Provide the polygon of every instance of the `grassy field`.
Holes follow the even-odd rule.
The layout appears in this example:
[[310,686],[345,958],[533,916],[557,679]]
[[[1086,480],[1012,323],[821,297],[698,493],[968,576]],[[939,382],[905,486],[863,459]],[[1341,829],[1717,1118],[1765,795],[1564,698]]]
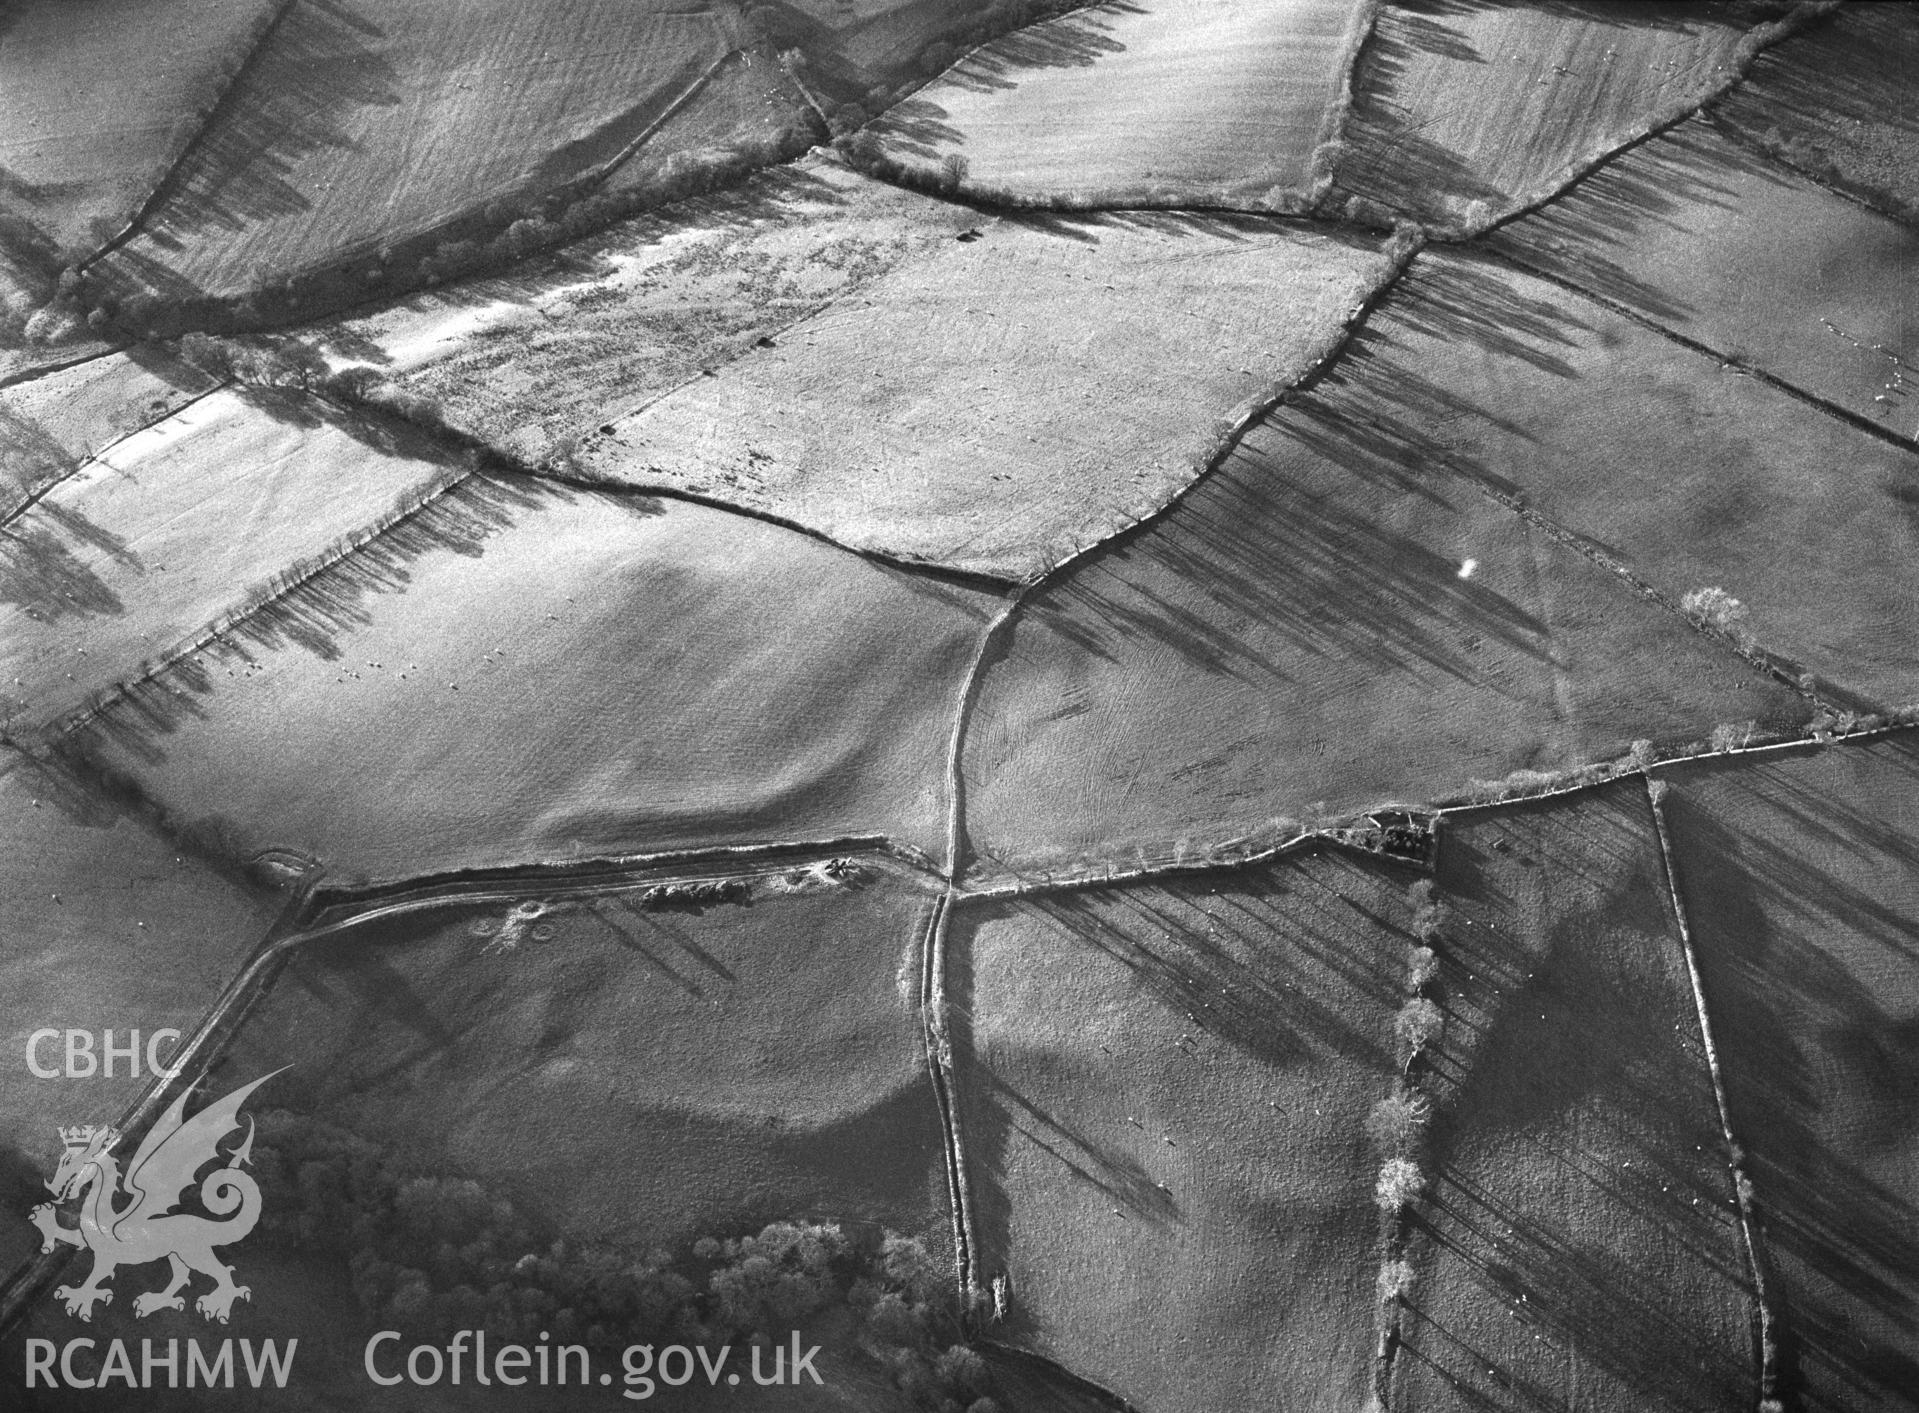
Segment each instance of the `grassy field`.
[[1494,3],[1490,0],[1405,0],[1383,6],[1356,73],[1352,108],[1334,168],[1335,189],[1453,231],[1476,232],[1492,220],[1553,194],[1584,164],[1700,104],[1736,79],[1744,30],[1730,6],[1623,3]]
[[1628,781],[1572,799],[1449,820],[1441,839],[1439,892],[1454,912],[1440,951],[1438,998],[1447,1018],[1427,1082],[1436,1100],[1428,1161],[1434,1176],[1414,1218],[1409,1257],[1417,1274],[1395,1367],[1393,1407],[1712,1411],[1753,1405],[1752,1298],[1726,1151],[1681,944],[1666,895],[1657,837],[1642,782]]
[[1907,275],[1919,259],[1919,236],[1909,227],[1850,202],[1733,142],[1715,125],[1696,119],[1634,149],[1597,171],[1560,201],[1498,231],[1491,241],[1499,250],[1632,309],[1659,324],[1909,437],[1919,435],[1919,378],[1901,352],[1919,349],[1919,311],[1907,291]]
[[1328,853],[1237,873],[964,907],[953,923],[954,1002],[972,1025],[957,1062],[983,1276],[1009,1275],[1013,1318],[989,1333],[1060,1361],[1148,1413],[1206,1408],[1358,1409],[1370,1386],[1377,1217],[1371,1192],[1376,1164],[1362,1124],[1393,1073],[1390,1028],[1411,914],[1403,875]]
[[1904,733],[1879,742],[1782,757],[1741,769],[1699,766],[1673,773],[1668,805],[1680,884],[1696,939],[1730,1099],[1734,1134],[1745,1147],[1782,1319],[1784,1370],[1807,1410],[1911,1409],[1919,1390],[1919,1117],[1912,1100],[1919,1073],[1919,978],[1913,949],[1919,926],[1919,741]]
[[275,1086],[275,1104],[371,1138],[400,1166],[472,1177],[498,1189],[557,1231],[669,1250],[804,1213],[882,1222],[900,1231],[945,1230],[945,1184],[934,1095],[927,1082],[912,978],[931,895],[908,871],[869,863],[861,884],[782,894],[761,882],[750,901],[685,910],[642,909],[636,892],[554,901],[530,927],[510,923],[512,905],[458,906],[303,947],[231,1052],[235,1076],[294,1066]]
[[1913,604],[1919,588],[1918,460],[1906,452],[1554,285],[1474,258],[1429,252],[1356,345],[1351,375],[1370,389],[1366,436],[1405,464],[1442,468],[1516,499],[1580,537],[1592,553],[1620,562],[1676,602],[1695,589],[1720,586],[1747,607],[1745,627],[1764,647],[1843,693],[1894,704],[1919,696]]
[[333,880],[394,879],[447,869],[876,832],[932,852],[944,839],[944,759],[959,682],[995,598],[879,567],[794,532],[702,507],[626,494],[581,492],[515,477],[474,477],[104,712],[70,743],[134,779],[184,825],[193,822],[243,856],[276,845],[324,861]]
[[[222,389],[111,446],[51,489],[11,524],[0,555],[0,708],[8,732],[30,734],[122,682],[263,595],[273,582],[467,473],[466,468],[416,433],[364,426],[315,401]],[[127,406],[89,407],[84,387],[66,404],[71,435],[94,436]],[[131,376],[113,380],[123,393]]]
[[0,392],[0,515],[10,519],[26,501],[124,437],[167,418],[215,386],[212,376],[151,346],[95,359]]
[[517,266],[510,277],[468,280],[369,314],[308,330],[336,367],[372,367],[393,390],[432,403],[449,423],[532,465],[565,471],[603,424],[642,408],[668,392],[859,289],[926,246],[951,239],[979,223],[975,212],[863,178],[829,157],[818,156],[749,179],[734,190],[682,204],[666,215],[637,217],[596,238]]
[[9,7],[0,38],[0,249],[25,258],[48,278],[119,231],[184,149],[280,6],[276,0],[92,0],[26,0]]
[[1714,108],[1714,117],[1758,145],[1908,221],[1919,214],[1919,103],[1910,78],[1919,58],[1919,25],[1909,7],[1889,4],[1842,5],[1800,37],[1759,57],[1743,84]]
[[1255,7],[1223,0],[1172,0],[1146,5],[1119,0],[1012,33],[966,56],[938,80],[887,112],[874,129],[888,155],[931,176],[954,155],[967,165],[961,191],[1046,204],[1204,204],[1292,210],[1309,186],[1309,162],[1339,104],[1369,6],[1357,0],[1295,0]]
[[847,545],[957,569],[1012,578],[1029,575],[1160,506],[1205,467],[1234,419],[1261,405],[1331,350],[1346,317],[1388,272],[1389,260],[1369,243],[1249,218],[1166,215],[993,221],[972,240],[948,242],[876,279],[848,298],[625,418],[581,450],[590,470],[632,485],[679,487],[804,523]]
[[[42,1185],[60,1154],[59,1126],[115,1122],[147,1081],[129,1075],[129,1060],[117,1058],[113,1075],[39,1079],[26,1068],[27,1040],[41,1028],[92,1031],[96,1061],[108,1027],[121,1048],[134,1028],[142,1031],[141,1049],[158,1029],[190,1030],[273,920],[283,900],[215,873],[202,862],[9,749],[0,754],[0,834],[7,840],[0,892],[0,1043],[4,1044],[11,1082],[0,1088],[0,1204],[16,1219],[46,1195]],[[39,1235],[23,1220],[11,1220],[0,1235],[0,1275],[38,1248]],[[64,1038],[40,1043],[41,1066],[65,1069]],[[172,1050],[168,1041],[154,1052],[163,1062]]]
[[451,9],[430,0],[324,5],[302,1],[291,10],[184,161],[138,236],[114,253],[99,273],[120,285],[169,295],[184,289],[234,298],[268,282],[350,260],[371,262],[380,248],[429,231],[493,201],[531,202],[613,159],[734,43],[718,10],[619,0],[582,0],[532,8],[503,0],[480,0]]
[[[1445,797],[1517,769],[1561,770],[1623,754],[1637,737],[1672,744],[1704,736],[1721,720],[1793,724],[1807,714],[1796,697],[1463,477],[1446,474],[1447,448],[1394,431],[1398,401],[1446,365],[1480,357],[1462,328],[1437,328],[1425,303],[1391,298],[1350,363],[1256,425],[1210,477],[1148,529],[1093,553],[1029,598],[986,670],[966,729],[967,839],[979,874],[1081,875],[1105,866],[1202,856],[1231,840],[1270,845],[1316,814]],[[1546,437],[1565,411],[1542,391],[1511,398],[1512,372],[1484,381],[1498,408],[1524,407]],[[1516,480],[1538,445],[1515,434],[1515,464],[1491,469]],[[1402,363],[1401,329],[1433,330]]]

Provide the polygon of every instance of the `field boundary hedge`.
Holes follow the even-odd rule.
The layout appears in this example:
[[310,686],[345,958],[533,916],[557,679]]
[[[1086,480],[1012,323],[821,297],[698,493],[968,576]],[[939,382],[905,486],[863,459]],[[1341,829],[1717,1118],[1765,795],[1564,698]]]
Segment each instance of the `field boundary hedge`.
[[1659,846],[1665,887],[1687,971],[1736,1200],[1740,1226],[1757,1308],[1760,1403],[1758,1413],[1784,1413],[1779,1397],[1780,1372],[1778,1316],[1768,1251],[1755,1209],[1755,1190],[1746,1166],[1744,1149],[1735,1136],[1727,1090],[1705,994],[1697,951],[1680,889],[1676,859],[1663,805],[1667,783],[1648,777],[1644,784]]

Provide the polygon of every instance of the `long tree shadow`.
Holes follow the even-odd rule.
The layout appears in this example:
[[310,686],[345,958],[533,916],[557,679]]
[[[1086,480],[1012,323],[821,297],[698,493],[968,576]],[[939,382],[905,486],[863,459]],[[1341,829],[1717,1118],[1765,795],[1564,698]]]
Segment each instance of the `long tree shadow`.
[[[1365,900],[1380,887],[1397,890],[1389,868],[1327,851],[1252,868],[1216,871],[1169,883],[1132,883],[1004,901],[962,902],[951,921],[947,981],[953,1019],[953,1064],[972,1179],[972,1206],[983,1282],[1011,1268],[1016,1194],[1008,1187],[1009,1169],[1021,1156],[1046,1155],[1067,1183],[1084,1185],[1131,1220],[1168,1230],[1196,1217],[1128,1151],[1103,1139],[1058,1095],[1062,1072],[1126,1068],[1127,1057],[1073,1038],[1082,1019],[1061,995],[1015,1017],[978,1014],[977,956],[985,930],[1015,928],[1041,951],[1096,954],[1119,964],[1186,1031],[1184,1048],[1198,1064],[1201,1046],[1226,1046],[1296,1081],[1333,1059],[1386,1073],[1392,1064],[1382,1019],[1394,1007],[1405,920],[1384,918]],[[1014,1315],[994,1336],[1030,1342],[1055,1314],[1020,1306],[1015,1291]],[[982,1050],[982,1029],[995,1038]]]
[[[1888,1179],[1919,1138],[1919,988],[1911,981],[1919,947],[1913,890],[1895,902],[1871,895],[1818,866],[1820,857],[1875,856],[1911,871],[1919,862],[1910,837],[1878,820],[1862,823],[1842,797],[1789,786],[1780,773],[1766,772],[1748,802],[1793,822],[1808,848],[1787,852],[1722,807],[1709,812],[1681,783],[1668,806],[1679,859],[1679,883],[1697,934],[1705,989],[1719,1043],[1735,1135],[1747,1151],[1763,1235],[1780,1290],[1789,1371],[1806,1408],[1919,1407],[1919,1209],[1912,1184]],[[1910,749],[1888,755],[1887,767],[1919,784],[1919,766]]]
[[1018,29],[976,50],[942,75],[942,81],[964,90],[984,92],[1016,88],[1024,74],[1035,70],[1089,67],[1106,58],[1125,52],[1128,46],[1114,34],[1116,20],[1126,16],[1140,16],[1152,13],[1152,0],[1111,0],[1107,3],[1072,12],[1051,20]]
[[17,607],[38,622],[56,622],[64,618],[123,614],[126,606],[99,569],[100,557],[138,571],[141,558],[128,548],[124,539],[102,528],[78,510],[52,501],[42,501],[25,517],[0,530],[0,603]]
[[[149,569],[129,538],[144,528],[141,517],[153,518],[170,512],[163,483],[154,502],[135,502],[132,523],[111,530],[90,514],[84,485],[71,497],[58,485],[0,528],[0,604],[14,605],[35,622],[52,623],[67,619],[123,615],[128,610],[121,593],[134,589]],[[261,415],[304,431],[337,430],[384,454],[453,467],[454,457],[422,432],[388,415],[344,408],[290,388],[240,386],[235,395]],[[71,469],[72,458],[60,445],[28,425],[14,444],[23,444],[35,474],[51,474],[60,469],[48,463],[56,455]]]
[[416,564],[425,557],[446,554],[479,557],[491,540],[550,506],[593,494],[621,512],[639,515],[663,514],[653,497],[584,491],[515,473],[471,474],[352,551],[312,573],[297,564],[277,579],[287,587],[242,616],[202,648],[125,687],[66,737],[62,748],[90,758],[99,746],[115,745],[136,759],[152,763],[165,759],[164,739],[185,720],[206,715],[204,703],[222,679],[216,673],[249,671],[268,655],[297,648],[331,661],[343,655],[342,639],[372,622],[379,600],[408,591]]
[[1693,120],[1620,155],[1549,206],[1491,234],[1487,244],[1529,263],[1544,265],[1584,288],[1628,306],[1661,323],[1682,324],[1698,311],[1674,290],[1627,267],[1635,252],[1660,228],[1690,232],[1703,242],[1716,215],[1735,213],[1750,201],[1745,182],[1754,179],[1784,189],[1800,184],[1786,169],[1718,136],[1704,120]]
[[1713,107],[1713,120],[1770,152],[1777,153],[1910,222],[1919,214],[1919,188],[1909,154],[1919,149],[1919,102],[1915,102],[1911,76],[1919,55],[1919,36],[1907,5],[1871,4],[1836,7],[1787,42],[1760,53],[1739,86]]
[[[1590,330],[1564,306],[1527,297],[1489,265],[1454,260],[1412,281],[1349,345],[1336,369],[1256,423],[1210,477],[1163,517],[1105,544],[1034,597],[1030,620],[1106,661],[1133,659],[1143,650],[1176,654],[1199,671],[1262,686],[1315,672],[1323,659],[1350,659],[1377,673],[1425,670],[1477,681],[1485,671],[1467,643],[1492,642],[1538,663],[1551,659],[1551,624],[1484,581],[1460,577],[1452,529],[1485,514],[1475,484],[1515,497],[1524,490],[1491,466],[1461,455],[1449,430],[1466,419],[1530,441],[1517,417],[1423,375],[1407,334],[1477,345],[1561,379],[1578,376],[1567,356]],[[1381,523],[1380,494],[1424,501],[1436,530],[1416,536]]]
[[[1431,215],[1447,207],[1478,201],[1495,208],[1511,196],[1490,174],[1486,153],[1456,150],[1429,133],[1460,93],[1458,85],[1434,83],[1436,63],[1475,67],[1489,65],[1498,57],[1482,54],[1472,36],[1473,21],[1481,16],[1533,10],[1542,31],[1566,24],[1690,33],[1708,16],[1678,7],[1623,3],[1605,0],[1405,0],[1382,8],[1354,78],[1354,97],[1335,172],[1337,187],[1396,209]],[[1459,84],[1475,80],[1469,68],[1457,75]]]
[[1454,911],[1441,946],[1442,1005],[1449,1019],[1432,1069],[1437,1107],[1430,1145],[1434,1187],[1414,1218],[1416,1259],[1430,1263],[1405,1331],[1408,1377],[1429,1393],[1440,1383],[1469,1406],[1544,1408],[1566,1407],[1557,1372],[1562,1350],[1652,1407],[1724,1408],[1742,1397],[1752,1369],[1739,1310],[1751,1299],[1704,1049],[1676,1018],[1692,1009],[1642,793],[1629,783],[1566,803],[1516,807],[1442,835],[1439,883]]
[[[938,83],[971,93],[1015,90],[1027,75],[1049,69],[1088,67],[1102,59],[1124,52],[1127,46],[1112,35],[1114,16],[1149,13],[1149,6],[1134,0],[1116,0],[1012,32],[974,51],[939,77]],[[923,94],[897,102],[870,129],[891,149],[928,159],[965,144],[965,132],[952,124],[950,110]]]
[[1431,211],[1438,196],[1449,195],[1462,200],[1497,200],[1504,193],[1479,175],[1469,157],[1422,133],[1430,121],[1421,115],[1426,95],[1417,79],[1429,56],[1467,65],[1486,62],[1465,32],[1449,25],[1446,20],[1484,7],[1459,0],[1413,0],[1382,8],[1364,46],[1352,80],[1353,98],[1339,144],[1333,180],[1340,189],[1377,200],[1392,208]]
[[364,107],[396,107],[404,100],[398,71],[381,50],[385,32],[375,20],[338,0],[298,0],[261,55],[224,100],[217,118],[168,181],[165,194],[143,236],[161,251],[180,251],[214,231],[240,233],[255,224],[312,208],[312,202],[293,177],[309,154],[322,148],[353,148],[357,142],[345,114]]

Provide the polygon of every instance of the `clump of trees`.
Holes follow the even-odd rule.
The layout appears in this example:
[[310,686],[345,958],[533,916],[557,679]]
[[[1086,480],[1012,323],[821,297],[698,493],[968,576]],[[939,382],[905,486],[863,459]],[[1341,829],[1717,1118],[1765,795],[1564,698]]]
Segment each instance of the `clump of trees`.
[[837,1341],[885,1367],[919,1407],[944,1413],[999,1413],[992,1371],[964,1339],[953,1278],[917,1239],[890,1233],[849,1233],[836,1223],[777,1221],[743,1237],[703,1237],[683,1253],[635,1251],[610,1242],[555,1239],[509,1200],[473,1180],[403,1171],[366,1140],[305,1116],[270,1110],[260,1116],[253,1168],[263,1193],[261,1233],[270,1242],[345,1259],[357,1298],[370,1318],[422,1337],[447,1338],[457,1329],[481,1329],[502,1341],[532,1343],[540,1332],[611,1355],[631,1343],[771,1344],[801,1326],[833,1330]]
[[1715,586],[1696,589],[1685,594],[1681,600],[1681,609],[1696,626],[1710,629],[1729,638],[1743,650],[1750,651],[1754,648],[1754,638],[1745,625],[1750,613],[1745,605],[1721,587]]
[[642,892],[637,901],[640,908],[650,910],[675,908],[694,909],[707,905],[728,902],[746,902],[751,896],[751,886],[744,879],[721,879],[656,885]]

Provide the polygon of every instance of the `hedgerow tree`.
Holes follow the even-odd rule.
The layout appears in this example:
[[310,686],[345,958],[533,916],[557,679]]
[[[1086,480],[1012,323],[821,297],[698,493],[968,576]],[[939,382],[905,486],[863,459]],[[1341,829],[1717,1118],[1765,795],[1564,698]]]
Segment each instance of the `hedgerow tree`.
[[1750,646],[1751,636],[1744,624],[1749,612],[1740,601],[1722,588],[1714,586],[1695,589],[1684,595],[1681,601],[1682,611],[1697,624],[1725,634],[1744,646]]
[[1391,1158],[1381,1165],[1375,1187],[1375,1199],[1382,1212],[1395,1215],[1410,1206],[1425,1189],[1426,1177],[1416,1163],[1406,1158]]

